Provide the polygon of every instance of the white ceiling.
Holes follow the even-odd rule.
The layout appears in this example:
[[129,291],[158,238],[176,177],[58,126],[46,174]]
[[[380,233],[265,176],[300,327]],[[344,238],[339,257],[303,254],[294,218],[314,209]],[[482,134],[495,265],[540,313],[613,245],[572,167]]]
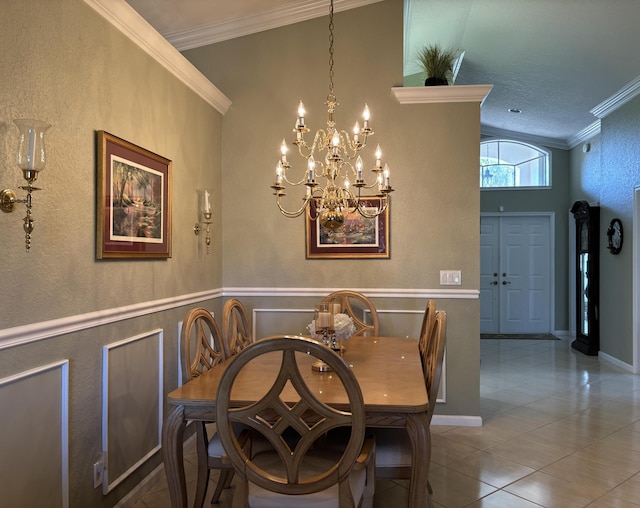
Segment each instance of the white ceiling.
[[[483,132],[497,134],[518,133],[521,138],[548,142],[550,146],[568,147],[593,130],[597,118],[590,111],[624,89],[640,87],[635,81],[640,75],[640,0],[405,0],[405,76],[415,73],[414,55],[420,46],[434,41],[466,52],[455,84],[494,84],[493,89],[482,106]],[[179,50],[200,46],[328,14],[328,0],[127,0],[129,4]],[[335,12],[357,7],[382,0],[335,0]],[[521,109],[521,114],[509,113],[510,108]]]

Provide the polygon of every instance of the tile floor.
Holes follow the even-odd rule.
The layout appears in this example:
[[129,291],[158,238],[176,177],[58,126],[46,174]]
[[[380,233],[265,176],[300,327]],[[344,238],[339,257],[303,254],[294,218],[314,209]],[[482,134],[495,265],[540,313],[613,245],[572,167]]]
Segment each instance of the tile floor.
[[[593,508],[640,507],[640,378],[595,357],[589,357],[570,349],[570,340],[529,340],[483,339],[481,345],[481,413],[484,423],[482,427],[432,426],[433,443],[431,479],[434,507],[507,508],[542,507],[555,508],[588,507]],[[398,507],[407,505],[407,482],[377,481],[374,508]],[[162,480],[136,504],[135,508],[170,508],[166,481]],[[219,508],[232,507],[234,486],[223,493]],[[187,476],[195,477],[195,454],[191,451],[186,458]],[[191,501],[195,483],[193,479],[188,486]],[[212,482],[208,495],[212,494],[215,477]]]

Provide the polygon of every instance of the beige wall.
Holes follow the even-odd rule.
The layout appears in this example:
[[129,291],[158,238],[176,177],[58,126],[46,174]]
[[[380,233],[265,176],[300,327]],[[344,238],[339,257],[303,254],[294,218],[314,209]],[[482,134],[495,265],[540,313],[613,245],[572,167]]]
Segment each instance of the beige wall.
[[[336,117],[341,128],[350,130],[366,100],[372,112],[373,143],[380,143],[392,171],[393,192],[391,214],[391,258],[387,260],[305,260],[304,218],[288,219],[279,214],[271,190],[280,142],[291,135],[299,98],[305,100],[307,124],[315,129],[326,126],[326,108],[323,103],[328,89],[327,62],[327,17],[188,51],[184,54],[234,102],[224,120],[223,143],[223,212],[225,219],[223,237],[224,287],[229,288],[329,288],[350,287],[377,290],[395,288],[430,291],[439,290],[439,269],[462,269],[462,289],[477,290],[479,277],[479,199],[477,165],[479,154],[479,104],[399,105],[390,88],[402,83],[402,0],[391,0],[335,14],[335,90],[340,104]],[[454,299],[438,298],[439,306],[449,311],[447,405],[436,411],[441,414],[479,415],[479,301]],[[403,305],[424,308],[424,298],[406,303],[387,298],[376,298],[378,308],[395,310]],[[262,297],[250,303],[258,307],[284,306],[279,300]],[[298,299],[297,306],[312,306],[312,300]]]
[[[0,214],[1,247],[0,254],[0,379],[59,359],[70,359],[70,506],[112,506],[161,462],[158,454],[107,497],[93,487],[93,467],[101,448],[101,358],[103,345],[159,327],[164,329],[165,392],[177,385],[177,329],[185,308],[173,308],[175,299],[222,287],[220,199],[220,144],[222,115],[80,0],[33,0],[26,2],[2,0],[0,10],[0,74],[0,189],[24,184],[15,162],[18,132],[12,119],[36,117],[53,124],[46,137],[48,162],[37,183],[43,189],[34,195],[33,215],[36,220],[31,253],[25,254],[23,225],[24,205],[12,214]],[[131,261],[95,260],[96,159],[95,130],[107,131],[173,160],[173,257],[168,260]],[[206,186],[216,189],[214,204],[213,251],[208,257],[200,250],[192,229],[196,216],[196,188]],[[103,312],[106,325],[46,338],[46,321],[71,319],[80,329],[82,316],[89,315],[95,326],[98,311]],[[125,318],[113,309],[150,305],[159,300],[169,309],[147,310],[145,316]],[[34,337],[28,329],[15,335],[16,327],[37,328],[42,339],[24,346],[6,347],[6,337],[28,341]],[[0,455],[1,467],[20,468],[20,458]],[[214,309],[219,307],[214,301],[201,303]],[[38,409],[33,407],[33,418],[38,418]]]

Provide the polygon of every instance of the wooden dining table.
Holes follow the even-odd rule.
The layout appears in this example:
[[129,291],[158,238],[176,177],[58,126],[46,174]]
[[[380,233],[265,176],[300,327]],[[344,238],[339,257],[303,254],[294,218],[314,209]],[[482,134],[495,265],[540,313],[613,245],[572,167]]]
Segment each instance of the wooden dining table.
[[[367,427],[405,428],[411,441],[413,456],[409,495],[409,506],[413,508],[432,507],[427,485],[429,474],[431,447],[427,410],[429,405],[417,340],[411,338],[389,337],[353,337],[345,343],[344,359],[352,369],[360,385],[364,400]],[[232,357],[168,394],[167,401],[170,407],[163,428],[163,443],[164,463],[173,508],[187,508],[187,497],[183,458],[183,439],[186,422],[190,420],[215,422],[217,388],[222,374]],[[340,408],[344,403],[344,397],[340,390],[331,390],[332,383],[340,383],[330,372],[318,372],[301,365],[301,371],[311,389],[323,393],[323,402]],[[279,367],[279,361],[275,357],[270,364],[246,365],[246,369],[253,368],[255,372],[247,371],[249,375],[261,379],[268,378],[270,369],[275,373]],[[240,400],[253,400],[255,393],[236,393],[235,387],[231,397]]]

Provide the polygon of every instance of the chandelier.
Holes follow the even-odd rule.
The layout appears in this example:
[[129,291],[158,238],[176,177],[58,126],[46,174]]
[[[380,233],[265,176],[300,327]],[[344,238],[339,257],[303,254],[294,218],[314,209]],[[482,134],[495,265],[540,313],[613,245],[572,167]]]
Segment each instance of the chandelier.
[[[334,111],[339,104],[334,93],[334,48],[333,0],[331,0],[329,18],[329,91],[326,101],[328,115],[326,129],[318,129],[310,145],[304,138],[310,129],[305,125],[305,111],[303,103],[299,103],[297,119],[293,130],[295,137],[292,142],[301,157],[307,160],[307,169],[299,180],[289,178],[291,165],[287,158],[288,146],[283,138],[280,149],[281,155],[277,164],[275,182],[272,186],[278,207],[283,215],[292,218],[297,217],[306,212],[311,220],[319,220],[322,226],[329,229],[338,229],[342,227],[348,214],[356,212],[366,218],[375,218],[387,209],[392,189],[389,182],[389,168],[387,164],[382,165],[380,145],[375,151],[375,163],[371,170],[373,177],[366,183],[363,173],[363,161],[360,153],[373,133],[369,123],[370,111],[365,102],[362,128],[357,120],[351,135],[344,130],[339,130],[334,119]],[[286,185],[307,187],[302,206],[296,210],[286,210],[282,202]],[[372,194],[364,195],[370,189],[375,189]],[[322,178],[323,185],[316,179]]]

